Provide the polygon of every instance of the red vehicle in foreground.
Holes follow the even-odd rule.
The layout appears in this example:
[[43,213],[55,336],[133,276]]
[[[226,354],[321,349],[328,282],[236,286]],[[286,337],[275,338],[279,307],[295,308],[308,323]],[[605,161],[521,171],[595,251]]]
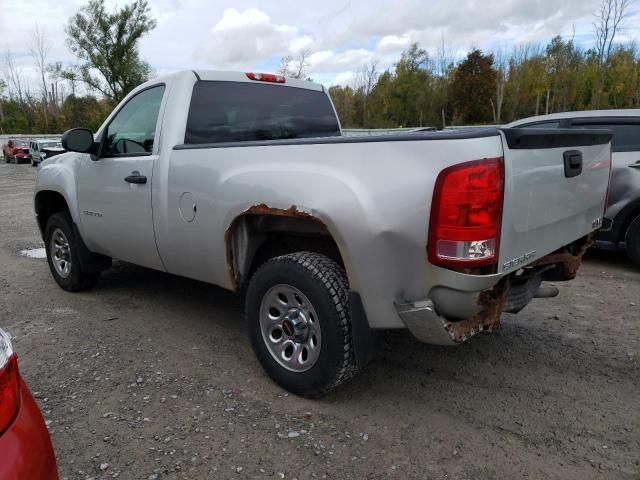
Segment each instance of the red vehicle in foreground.
[[0,328],[0,480],[58,480],[56,462],[49,434],[39,409],[28,388],[19,375],[17,358],[8,335]]
[[3,146],[3,155],[6,163],[14,163],[16,164],[24,162],[29,163],[31,158],[29,147],[29,139],[9,139],[8,143]]

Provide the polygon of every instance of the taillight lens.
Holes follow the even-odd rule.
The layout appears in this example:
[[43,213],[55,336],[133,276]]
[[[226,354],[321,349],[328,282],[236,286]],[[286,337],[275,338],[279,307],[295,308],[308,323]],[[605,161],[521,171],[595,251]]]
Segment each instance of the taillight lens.
[[0,435],[10,426],[18,410],[20,393],[18,369],[16,356],[13,350],[9,336],[4,331],[0,329]]
[[282,75],[278,75],[266,73],[259,73],[249,72],[245,74],[248,78],[252,80],[265,82],[276,83],[286,83],[286,78]]
[[428,245],[428,256],[431,263],[436,265],[466,267],[487,265],[497,262],[499,246],[504,190],[504,160],[500,157],[469,162],[452,166],[444,170],[438,175],[435,186],[431,212]]

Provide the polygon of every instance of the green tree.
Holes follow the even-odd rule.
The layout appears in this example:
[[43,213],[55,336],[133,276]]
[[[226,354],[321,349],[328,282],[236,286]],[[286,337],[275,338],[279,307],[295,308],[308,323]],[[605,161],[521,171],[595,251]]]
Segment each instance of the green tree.
[[79,67],[81,78],[86,84],[108,98],[118,102],[136,86],[147,80],[151,73],[150,65],[141,59],[137,47],[138,40],[144,35],[155,28],[157,22],[150,15],[147,0],[136,0],[113,13],[106,12],[104,0],[92,0],[70,19],[66,29],[68,46],[81,63]]
[[493,65],[493,55],[484,55],[479,49],[474,49],[467,55],[466,59],[459,64],[454,74],[452,85],[451,97],[455,113],[455,118],[464,123],[476,124],[493,121],[493,97],[496,91],[497,72]]

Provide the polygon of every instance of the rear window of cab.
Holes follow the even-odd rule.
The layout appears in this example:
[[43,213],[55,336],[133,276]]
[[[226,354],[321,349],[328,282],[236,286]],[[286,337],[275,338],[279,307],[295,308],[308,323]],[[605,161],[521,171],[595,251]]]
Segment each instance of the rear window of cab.
[[188,116],[185,137],[185,144],[197,144],[256,141],[336,136],[340,135],[339,125],[331,103],[326,93],[309,89],[259,83],[214,81],[198,81],[194,86]]

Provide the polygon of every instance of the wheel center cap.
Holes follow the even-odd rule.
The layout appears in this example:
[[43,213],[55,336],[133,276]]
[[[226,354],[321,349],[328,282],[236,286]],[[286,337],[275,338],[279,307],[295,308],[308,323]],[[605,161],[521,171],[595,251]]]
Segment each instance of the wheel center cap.
[[305,342],[309,333],[309,328],[305,314],[300,309],[291,309],[286,315],[282,324],[282,328],[285,334],[297,342]]
[[290,319],[285,319],[282,326],[284,332],[287,336],[292,337],[294,334],[294,328],[293,324]]

